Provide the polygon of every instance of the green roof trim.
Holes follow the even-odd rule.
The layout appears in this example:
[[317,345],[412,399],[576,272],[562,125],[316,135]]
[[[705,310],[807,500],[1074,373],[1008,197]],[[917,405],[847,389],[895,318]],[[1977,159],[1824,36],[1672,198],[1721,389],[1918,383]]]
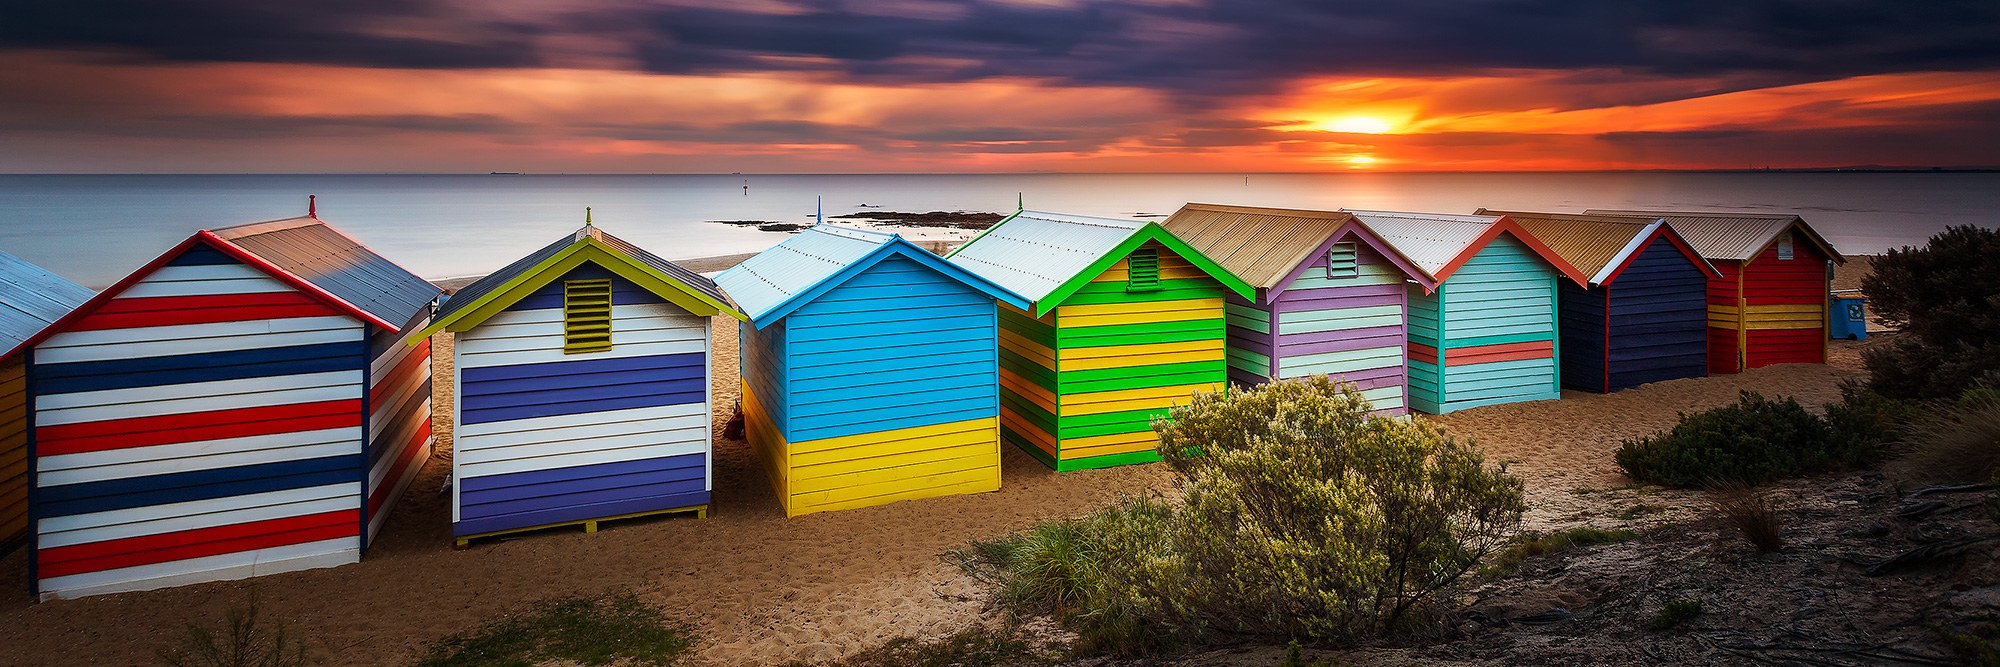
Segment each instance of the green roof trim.
[[1100,257],[1035,304],[1037,317],[1047,314],[1084,287],[1088,283],[1149,241],[1155,241],[1202,270],[1231,291],[1248,300],[1255,300],[1255,290],[1248,283],[1186,243],[1157,223],[1148,221],[1122,242]]
[[438,319],[412,339],[413,344],[441,330],[461,332],[470,330],[574,269],[586,263],[594,263],[698,316],[712,316],[721,312],[744,322],[748,317],[728,303],[718,301],[666,274],[611,248],[595,237],[586,235],[561,251],[480,296],[472,303],[457,307],[449,314]]

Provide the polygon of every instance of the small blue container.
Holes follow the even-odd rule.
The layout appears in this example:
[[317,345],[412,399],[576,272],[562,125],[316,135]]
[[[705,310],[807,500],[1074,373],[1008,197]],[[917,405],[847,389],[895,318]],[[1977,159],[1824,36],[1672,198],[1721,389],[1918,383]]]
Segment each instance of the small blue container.
[[1846,338],[1859,341],[1867,338],[1867,324],[1865,304],[1866,297],[1858,295],[1837,295],[1832,296],[1831,338]]

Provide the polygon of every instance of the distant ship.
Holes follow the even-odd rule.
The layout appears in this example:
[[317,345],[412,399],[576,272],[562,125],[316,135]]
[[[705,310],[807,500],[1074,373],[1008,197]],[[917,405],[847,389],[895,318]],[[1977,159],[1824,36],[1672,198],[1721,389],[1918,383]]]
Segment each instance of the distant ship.
[[488,173],[491,175],[522,175],[522,172],[507,172],[493,171]]

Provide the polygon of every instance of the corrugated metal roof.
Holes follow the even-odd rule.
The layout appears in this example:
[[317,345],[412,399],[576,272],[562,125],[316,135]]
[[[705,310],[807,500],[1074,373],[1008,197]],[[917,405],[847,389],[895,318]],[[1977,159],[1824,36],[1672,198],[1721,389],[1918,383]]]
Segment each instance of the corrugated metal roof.
[[[1594,215],[1636,215],[1664,218],[1702,257],[1713,260],[1745,260],[1753,258],[1773,241],[1784,230],[1795,224],[1801,225],[1822,247],[1832,249],[1831,244],[1809,227],[1800,216],[1793,214],[1769,214],[1730,212],[1697,212],[1592,209],[1585,212]],[[1835,261],[1842,261],[1835,250]]]
[[442,321],[458,310],[477,302],[483,297],[586,238],[594,238],[609,248],[637,262],[659,271],[721,304],[730,302],[713,280],[690,271],[605,232],[592,225],[586,225],[575,232],[468,285],[455,293],[442,304],[437,320]]
[[94,296],[94,292],[5,252],[0,252],[0,349],[9,357],[26,341]]
[[1039,302],[1148,224],[1144,221],[1023,210],[959,248],[946,259],[1031,301]]
[[1273,288],[1354,215],[1344,212],[1252,207],[1188,203],[1161,224],[1178,237],[1253,286],[1265,289]]
[[1434,280],[1442,280],[1438,273],[1476,242],[1501,217],[1486,215],[1462,215],[1343,209],[1354,216],[1389,243]]
[[1514,221],[1587,276],[1599,276],[1612,261],[1622,258],[1628,246],[1661,219],[1657,217],[1498,211],[1481,208],[1477,214],[1505,216]]
[[759,320],[897,238],[893,234],[820,223],[716,276],[715,282],[753,320]]
[[401,324],[410,320],[440,294],[443,290],[384,258],[314,218],[306,217],[249,224],[212,231],[215,236],[386,322]]

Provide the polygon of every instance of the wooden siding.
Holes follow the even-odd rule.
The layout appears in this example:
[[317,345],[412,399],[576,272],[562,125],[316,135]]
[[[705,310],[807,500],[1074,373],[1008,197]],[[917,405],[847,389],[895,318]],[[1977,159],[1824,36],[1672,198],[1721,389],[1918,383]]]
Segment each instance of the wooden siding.
[[365,514],[368,527],[364,548],[376,538],[392,508],[432,455],[434,441],[432,430],[433,399],[431,345],[430,337],[417,338],[430,322],[428,308],[396,332],[371,329],[371,359],[368,377],[368,438],[365,444],[368,471]]
[[1615,391],[1657,381],[1701,376],[1707,373],[1708,330],[1711,313],[1707,303],[1708,280],[1699,267],[1667,239],[1660,236],[1633,258],[1612,283],[1585,290],[1566,280],[1558,283],[1561,314],[1562,376],[1564,386],[1598,392]]
[[908,499],[998,490],[1000,483],[998,448],[1001,389],[1013,376],[1002,365],[1019,366],[1020,345],[1011,353],[996,350],[999,320],[994,298],[910,257],[892,253],[759,331],[744,326],[744,408],[748,434],[788,516],[868,506]]
[[1825,358],[1826,321],[1825,305],[1829,290],[1826,263],[1829,259],[1812,243],[1796,242],[1793,260],[1779,260],[1775,243],[1747,262],[1715,262],[1725,277],[1708,282],[1709,368],[1711,373],[1730,373],[1780,363],[1823,363]]
[[1501,235],[1478,252],[1432,294],[1424,294],[1419,286],[1409,285],[1409,376],[1411,408],[1435,414],[1484,405],[1557,398],[1559,394],[1556,352],[1556,271],[1524,244],[1510,235]]
[[[710,499],[709,318],[697,316],[595,264],[585,263],[455,338],[459,393],[454,469],[453,535],[463,537],[609,517],[706,505]],[[611,279],[611,347],[605,351],[564,354],[563,281]]]
[[17,356],[0,364],[0,553],[4,553],[14,543],[25,536],[29,522],[28,518],[27,403],[24,356]]
[[1352,277],[1326,278],[1327,257],[1318,252],[1300,276],[1289,283],[1272,305],[1279,321],[1275,335],[1278,378],[1294,378],[1317,373],[1354,383],[1380,414],[1399,415],[1407,411],[1405,330],[1407,294],[1405,274],[1369,244],[1356,244],[1356,271]]
[[35,413],[37,516],[34,561],[38,589],[45,599],[145,589],[349,563],[360,557],[366,475],[362,442],[368,410],[362,378],[371,369],[364,324],[319,305],[298,303],[290,287],[205,246],[196,246],[128,287],[102,308],[37,345],[31,387]]
[[[1158,460],[1151,420],[1190,398],[1194,392],[1219,390],[1231,372],[1225,346],[1232,316],[1221,284],[1176,254],[1154,242],[1146,243],[1160,258],[1159,289],[1128,292],[1126,260],[1121,259],[1040,319],[1003,305],[1000,338],[1003,358],[1001,436],[1057,470],[1073,470]],[[1239,303],[1234,318],[1241,332],[1271,325]]]

